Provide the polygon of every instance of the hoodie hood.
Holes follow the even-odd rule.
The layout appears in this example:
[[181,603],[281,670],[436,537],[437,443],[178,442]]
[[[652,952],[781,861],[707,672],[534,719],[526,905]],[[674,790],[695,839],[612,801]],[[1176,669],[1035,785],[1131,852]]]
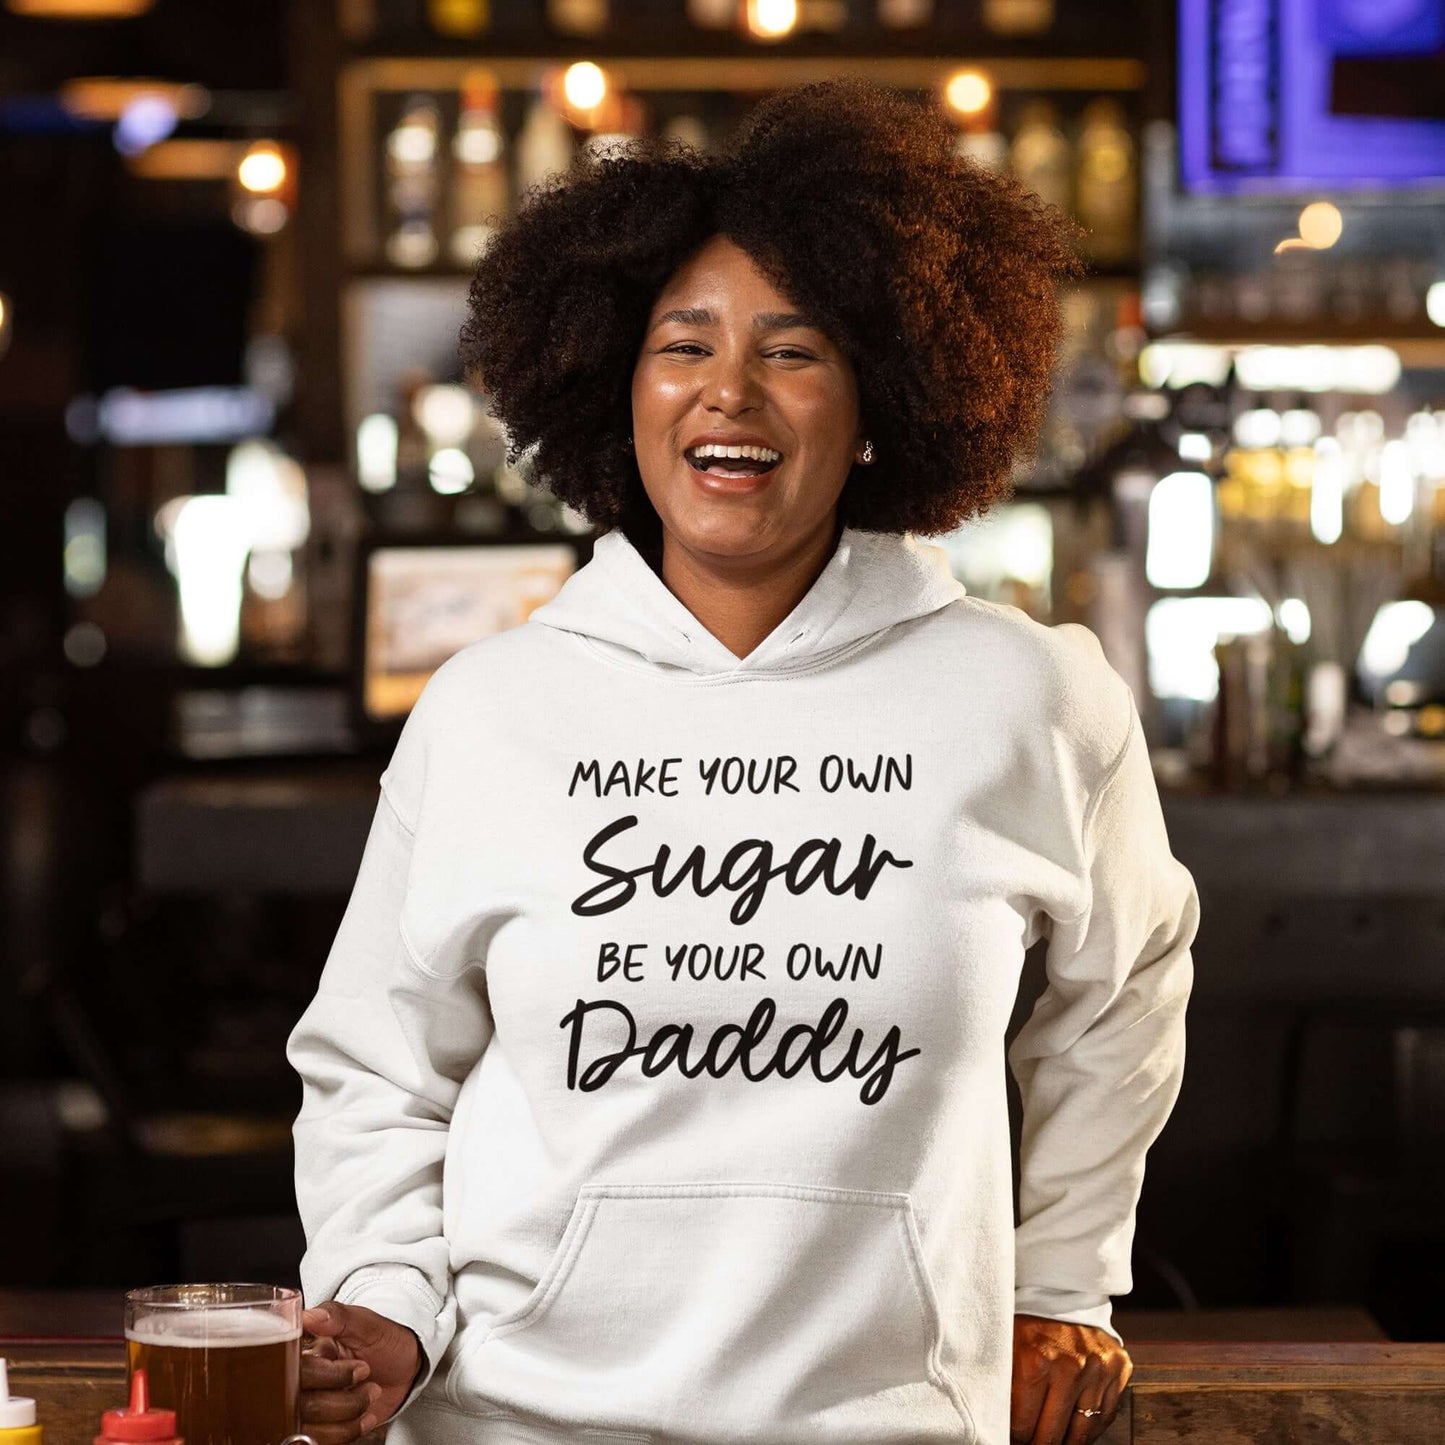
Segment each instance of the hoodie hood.
[[702,675],[789,672],[809,665],[894,625],[930,614],[966,594],[965,586],[952,575],[945,550],[909,535],[871,532],[845,527],[827,564],[799,603],[747,657],[740,659],[704,627],[666,585],[620,527],[598,537],[590,560],[568,578],[556,596],[530,613],[529,621],[580,635],[606,651],[660,668]]

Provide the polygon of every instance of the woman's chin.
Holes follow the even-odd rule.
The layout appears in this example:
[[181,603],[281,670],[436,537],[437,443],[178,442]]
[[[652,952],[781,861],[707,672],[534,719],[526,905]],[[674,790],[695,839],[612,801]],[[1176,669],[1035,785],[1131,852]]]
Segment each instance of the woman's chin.
[[714,502],[705,495],[694,494],[675,509],[677,524],[670,527],[675,538],[691,552],[722,557],[749,557],[766,551],[778,542],[779,529],[770,507],[742,505],[735,500]]
[[730,540],[738,550],[754,550],[778,533],[778,522],[789,512],[788,498],[777,481],[778,468],[758,478],[726,478],[702,474],[685,464],[688,476],[682,479],[682,486],[671,491],[671,514],[682,524],[673,530],[694,538],[700,546],[710,541],[720,551],[722,543]]

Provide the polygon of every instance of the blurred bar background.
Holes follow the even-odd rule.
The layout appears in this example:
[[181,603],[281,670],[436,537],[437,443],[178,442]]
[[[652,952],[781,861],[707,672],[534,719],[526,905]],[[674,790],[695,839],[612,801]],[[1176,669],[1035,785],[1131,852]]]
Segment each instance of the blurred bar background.
[[[472,260],[525,189],[587,147],[664,133],[712,150],[769,89],[845,71],[871,76],[945,109],[962,153],[1014,174],[1084,224],[1090,275],[1068,294],[1068,329],[1043,438],[1010,503],[938,541],[973,594],[1095,629],[1144,716],[1175,852],[1193,870],[1203,898],[1187,1069],[1176,1115],[1150,1155],[1122,1329],[1206,1310],[1334,1309],[1377,1338],[1437,1339],[1445,1259],[1445,996],[1445,2],[1327,0],[419,0],[5,0],[0,12],[0,1148],[0,1288],[101,1291],[171,1279],[294,1280],[303,1242],[292,1199],[290,1126],[300,1099],[283,1043],[315,985],[357,869],[381,768],[425,677],[458,646],[524,620],[589,554],[593,534],[519,462],[454,358]],[[1027,966],[1014,1028],[1043,984],[1038,952]]]

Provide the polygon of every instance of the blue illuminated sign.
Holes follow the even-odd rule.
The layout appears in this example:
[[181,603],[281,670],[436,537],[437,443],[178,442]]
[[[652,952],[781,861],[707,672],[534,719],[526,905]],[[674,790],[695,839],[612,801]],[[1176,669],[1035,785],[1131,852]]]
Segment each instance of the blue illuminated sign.
[[1331,67],[1335,57],[1430,54],[1445,47],[1445,0],[1180,0],[1178,61],[1181,176],[1186,189],[1199,192],[1262,193],[1445,184],[1445,121],[1331,114]]
[[1209,36],[1210,56],[1209,86],[1210,156],[1212,166],[1219,171],[1246,174],[1272,174],[1279,166],[1279,38],[1276,0],[1214,0],[1214,14]]
[[1321,42],[1332,53],[1339,56],[1429,54],[1445,45],[1445,0],[1319,0],[1318,30]]

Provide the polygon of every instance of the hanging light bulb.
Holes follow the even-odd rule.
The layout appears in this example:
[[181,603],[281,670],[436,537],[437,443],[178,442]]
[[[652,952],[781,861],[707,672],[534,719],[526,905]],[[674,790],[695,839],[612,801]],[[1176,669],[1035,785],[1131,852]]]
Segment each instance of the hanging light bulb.
[[563,93],[567,106],[576,112],[594,112],[602,103],[608,92],[607,78],[604,71],[592,61],[582,61],[569,66],[563,76]]
[[747,0],[745,23],[747,33],[755,39],[766,40],[781,39],[791,34],[797,26],[798,18],[797,0]]
[[968,116],[976,115],[987,109],[993,98],[993,87],[988,77],[980,71],[973,69],[964,69],[955,72],[945,81],[944,96],[947,104],[961,115]]
[[288,169],[285,159],[280,150],[273,142],[263,141],[251,145],[241,160],[237,169],[238,178],[243,188],[250,192],[260,194],[272,193],[280,189],[287,177]]

